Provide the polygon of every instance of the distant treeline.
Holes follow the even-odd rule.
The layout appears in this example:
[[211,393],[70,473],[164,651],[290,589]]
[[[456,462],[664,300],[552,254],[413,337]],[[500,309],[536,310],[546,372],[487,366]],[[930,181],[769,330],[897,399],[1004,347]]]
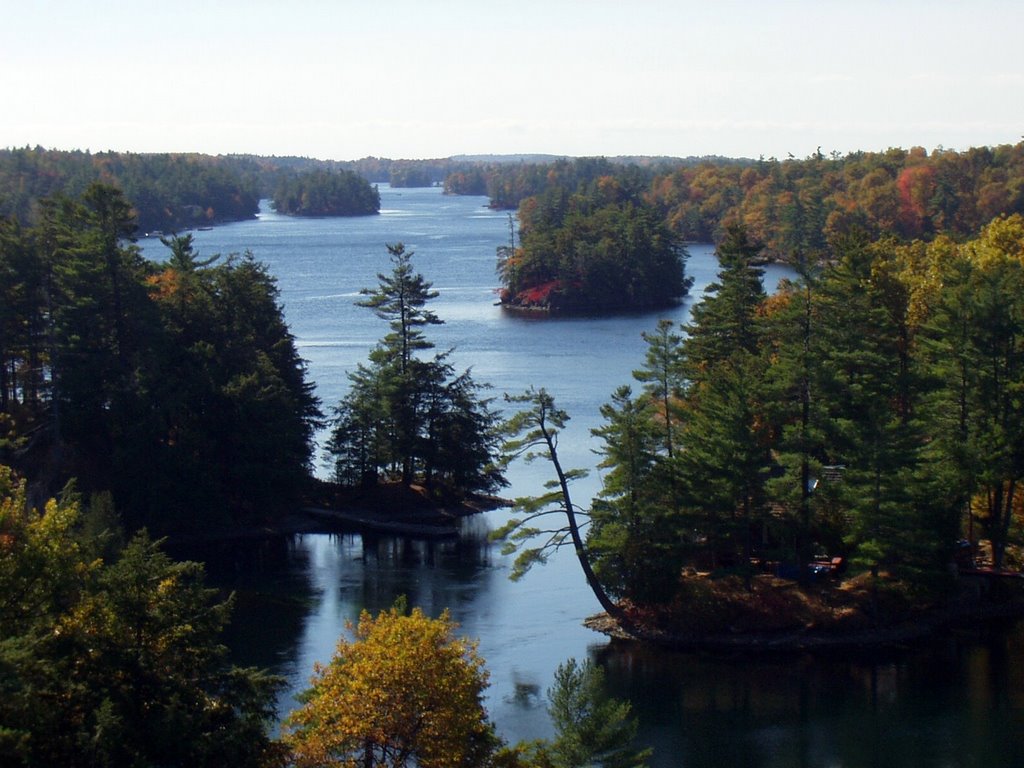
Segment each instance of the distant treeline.
[[135,211],[137,229],[143,232],[172,233],[207,225],[250,218],[257,214],[261,197],[271,199],[279,211],[299,215],[359,215],[378,212],[378,195],[364,176],[333,163],[286,158],[263,158],[252,156],[213,156],[197,154],[147,154],[104,152],[63,151],[27,148],[0,150],[0,219],[13,218],[23,225],[36,224],[41,218],[40,201],[58,195],[77,199],[93,183],[109,184],[120,189]]
[[14,218],[24,225],[40,220],[40,200],[60,194],[73,198],[80,197],[92,183],[99,182],[117,186],[135,208],[138,227],[143,231],[178,231],[193,227],[252,217],[256,214],[261,193],[259,167],[253,162],[194,154],[141,154],[106,152],[94,154],[88,152],[47,150],[38,147],[0,150],[0,218]]
[[526,199],[556,188],[574,191],[594,184],[602,176],[611,176],[627,187],[644,186],[646,200],[660,210],[672,232],[687,241],[717,242],[729,224],[743,224],[752,239],[765,245],[765,257],[788,259],[796,253],[823,254],[828,243],[857,230],[872,239],[893,235],[902,240],[929,239],[942,232],[960,240],[973,236],[993,217],[1024,212],[1024,142],[1013,145],[974,148],[961,152],[937,149],[930,154],[921,148],[825,155],[819,152],[805,159],[732,160],[723,158],[649,159],[646,164],[601,158],[561,159],[546,163],[486,163],[453,173],[445,180],[445,191],[454,194],[487,194],[494,208],[515,209]]
[[316,170],[311,172],[282,175],[273,194],[273,206],[279,213],[313,216],[349,216],[375,214],[379,212],[380,200],[378,190],[352,171],[333,172],[325,170]]
[[408,160],[371,157],[347,161],[327,160],[299,157],[267,157],[241,155],[232,157],[240,161],[256,163],[270,174],[266,188],[272,188],[276,182],[277,174],[284,173],[299,175],[315,171],[338,172],[346,171],[356,174],[372,184],[386,183],[393,187],[403,188],[441,186],[450,175],[476,167],[482,163],[471,159],[445,158]]
[[[341,162],[307,158],[236,155],[97,153],[24,148],[0,150],[0,216],[31,224],[38,218],[38,200],[60,193],[76,198],[94,181],[117,185],[135,208],[140,230],[181,231],[190,227],[254,216],[261,198],[273,198],[281,211],[318,216],[368,212],[374,184],[388,183],[395,187],[444,185],[446,193],[489,196],[493,208],[517,209],[522,201],[556,188],[575,192],[609,175],[628,189],[642,189],[645,201],[656,208],[674,234],[685,241],[717,242],[729,224],[743,224],[752,239],[765,245],[765,257],[788,259],[795,253],[823,253],[828,242],[857,230],[870,238],[928,239],[942,232],[960,240],[970,237],[995,216],[1024,213],[1024,142],[1013,145],[974,148],[961,152],[939,149],[929,153],[920,148],[824,155],[819,152],[805,159],[759,159],[640,157],[587,158],[467,156],[421,160],[395,160],[371,157]],[[299,187],[306,191],[307,205],[294,193]]]

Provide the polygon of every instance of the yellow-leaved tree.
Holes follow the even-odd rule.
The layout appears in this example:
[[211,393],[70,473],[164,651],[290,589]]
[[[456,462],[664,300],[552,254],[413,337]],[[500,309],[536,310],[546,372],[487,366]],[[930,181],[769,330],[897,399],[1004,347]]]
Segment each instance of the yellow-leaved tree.
[[407,616],[399,604],[375,617],[364,611],[356,627],[349,626],[353,639],[342,638],[330,663],[316,668],[311,687],[303,696],[304,704],[285,720],[285,738],[292,751],[292,759],[299,768],[318,766],[452,768],[474,768],[488,763],[500,745],[481,699],[488,682],[482,659],[478,656],[475,643],[455,636],[456,627],[447,611],[435,620],[415,609]]

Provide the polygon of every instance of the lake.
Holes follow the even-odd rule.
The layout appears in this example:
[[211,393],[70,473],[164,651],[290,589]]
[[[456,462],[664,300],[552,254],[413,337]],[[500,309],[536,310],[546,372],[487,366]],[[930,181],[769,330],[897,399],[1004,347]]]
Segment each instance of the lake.
[[[557,665],[569,657],[592,657],[606,668],[612,693],[630,699],[641,721],[641,739],[656,748],[652,766],[1024,766],[1024,635],[1008,628],[940,639],[921,648],[867,658],[786,658],[755,661],[617,647],[581,625],[584,618],[600,610],[568,550],[514,584],[508,580],[509,562],[485,536],[509,514],[500,510],[469,520],[459,542],[428,543],[389,537],[307,535],[208,560],[211,581],[237,590],[238,605],[226,639],[238,663],[268,666],[288,679],[279,704],[283,714],[307,683],[314,663],[327,661],[341,632],[364,609],[380,611],[401,595],[433,616],[447,607],[466,635],[477,639],[491,677],[487,706],[503,737],[513,740],[550,736],[544,696]],[[717,270],[712,246],[691,245],[687,273],[696,279],[690,298],[671,310],[596,318],[538,318],[513,315],[496,306],[495,248],[509,241],[508,214],[487,209],[485,197],[444,197],[438,189],[392,189],[382,185],[379,217],[303,219],[280,216],[264,207],[258,219],[193,233],[200,255],[251,251],[277,277],[285,314],[327,412],[347,391],[347,377],[386,330],[386,323],[357,304],[360,289],[376,287],[378,273],[392,270],[384,243],[402,242],[415,253],[413,264],[440,292],[431,307],[446,324],[428,329],[439,350],[455,347],[451,359],[501,395],[544,386],[572,418],[558,445],[565,466],[590,468],[592,475],[574,486],[575,501],[585,503],[600,487],[590,430],[600,425],[599,408],[642,362],[646,345],[640,336],[664,316],[682,322]],[[543,465],[514,466],[507,495],[537,494],[550,474]],[[764,280],[770,289],[789,273],[785,267],[769,266]],[[142,240],[146,255],[159,260],[164,249],[156,240]]]

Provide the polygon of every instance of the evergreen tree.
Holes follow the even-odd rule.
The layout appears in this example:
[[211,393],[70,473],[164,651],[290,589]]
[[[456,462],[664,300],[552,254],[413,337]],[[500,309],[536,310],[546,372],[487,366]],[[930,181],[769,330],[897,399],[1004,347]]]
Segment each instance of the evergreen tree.
[[922,463],[923,432],[918,416],[924,394],[914,358],[907,312],[910,300],[905,286],[893,277],[887,254],[874,252],[862,242],[850,241],[845,244],[838,263],[826,271],[821,284],[822,315],[826,320],[821,329],[826,373],[823,395],[829,400],[831,463],[843,465],[842,492],[850,517],[847,539],[856,561],[878,574],[881,568],[918,570],[925,563],[933,569],[941,559],[936,548],[947,551],[951,541],[942,542],[939,528],[923,526],[914,513],[916,501],[923,499],[928,466]]
[[1024,478],[1024,412],[1019,395],[1024,379],[1024,325],[1020,299],[1024,292],[1024,221],[1019,217],[993,222],[980,237],[963,248],[961,253],[941,262],[943,292],[935,298],[933,317],[927,329],[929,357],[933,371],[943,385],[935,401],[934,418],[946,426],[946,439],[942,441],[945,459],[953,467],[959,500],[971,499],[992,545],[993,562],[999,567],[1003,565]]
[[706,539],[713,565],[736,566],[749,578],[751,558],[754,553],[755,536],[763,535],[765,523],[765,485],[770,458],[768,441],[761,409],[761,369],[756,358],[738,352],[728,361],[715,366],[713,374],[700,385],[683,437],[685,448],[678,459],[686,485],[690,508],[697,511],[702,519],[698,528]]
[[655,333],[643,333],[642,337],[647,344],[643,369],[633,370],[633,378],[644,385],[643,391],[651,400],[662,423],[662,454],[671,460],[675,452],[681,420],[681,399],[685,391],[684,360],[682,349],[683,336],[673,331],[674,325],[670,320],[663,319],[658,322]]
[[700,382],[719,363],[738,353],[755,356],[760,348],[762,330],[758,320],[758,312],[766,297],[761,280],[764,271],[754,265],[761,248],[750,241],[745,228],[735,225],[728,228],[725,237],[715,251],[722,269],[718,272],[718,281],[705,288],[705,295],[693,310],[684,345],[687,377],[693,382]]
[[750,241],[743,226],[730,226],[716,251],[721,265],[717,283],[710,285],[702,301],[694,308],[682,347],[689,384],[687,395],[688,416],[678,460],[680,474],[685,478],[689,506],[703,518],[702,533],[709,545],[712,561],[739,562],[748,576],[756,526],[763,527],[766,472],[769,459],[762,402],[761,384],[763,373],[760,352],[764,334],[760,314],[766,297],[761,282],[762,271],[754,265],[760,248]]
[[390,330],[370,353],[368,365],[361,365],[349,377],[351,389],[336,410],[337,417],[328,450],[334,461],[336,478],[342,482],[373,485],[383,473],[393,472],[408,486],[418,477],[435,492],[460,494],[473,491],[493,491],[505,482],[495,467],[498,444],[496,415],[468,370],[457,376],[445,353],[423,360],[417,353],[434,348],[422,328],[443,322],[425,305],[438,295],[422,275],[415,272],[403,244],[387,245],[394,266],[391,275],[378,274],[378,288],[364,290],[361,306],[373,309],[380,318],[388,320]]
[[770,303],[766,319],[766,409],[774,446],[776,472],[767,485],[769,495],[783,510],[786,527],[778,537],[779,556],[786,561],[795,556],[801,579],[805,584],[810,575],[808,568],[816,542],[837,555],[842,550],[842,533],[824,512],[824,484],[816,495],[814,486],[819,480],[827,456],[825,435],[829,416],[822,392],[822,365],[826,354],[821,345],[820,314],[817,297],[817,276],[811,273],[804,263],[800,280],[783,287]]
[[[572,501],[570,485],[572,481],[587,475],[585,470],[563,468],[558,452],[558,435],[569,419],[568,414],[557,407],[552,396],[544,390],[531,390],[519,396],[505,395],[506,401],[523,407],[506,421],[502,428],[506,438],[503,448],[502,464],[507,465],[518,458],[530,462],[540,457],[550,463],[556,477],[545,484],[546,492],[536,496],[516,498],[514,507],[525,516],[513,518],[492,534],[492,539],[505,541],[502,554],[518,553],[511,574],[512,579],[521,578],[534,564],[544,564],[550,554],[564,546],[572,546],[589,586],[602,608],[628,631],[634,626],[627,615],[611,597],[608,590],[594,571],[592,556],[585,545],[582,533],[581,517],[587,517],[588,513]],[[559,518],[564,516],[565,524],[543,530],[535,527],[538,521],[552,517]],[[524,546],[538,538],[543,539],[539,546]]]
[[664,503],[659,484],[652,476],[656,471],[656,453],[661,435],[652,414],[654,410],[646,399],[634,399],[629,386],[622,386],[612,395],[612,401],[600,407],[606,424],[591,433],[603,442],[597,452],[604,457],[598,467],[605,470],[600,495],[593,503],[586,542],[594,564],[595,573],[611,594],[642,603],[656,602],[671,597],[678,575],[679,565],[673,509]]
[[604,768],[643,768],[653,752],[649,749],[639,749],[633,746],[637,730],[637,721],[631,717],[631,704],[609,697],[605,690],[603,670],[588,660],[579,665],[575,659],[570,659],[556,668],[554,685],[548,690],[549,710],[557,734],[549,750],[555,768],[582,768],[593,766]]
[[414,252],[406,252],[403,243],[386,245],[393,267],[390,275],[378,273],[379,286],[375,289],[364,289],[360,292],[368,297],[358,305],[373,309],[378,316],[388,321],[391,329],[374,352],[375,361],[394,364],[400,373],[405,375],[415,352],[433,348],[433,343],[426,340],[423,331],[425,326],[443,323],[432,311],[425,308],[426,304],[439,295],[422,275],[415,272],[411,262]]

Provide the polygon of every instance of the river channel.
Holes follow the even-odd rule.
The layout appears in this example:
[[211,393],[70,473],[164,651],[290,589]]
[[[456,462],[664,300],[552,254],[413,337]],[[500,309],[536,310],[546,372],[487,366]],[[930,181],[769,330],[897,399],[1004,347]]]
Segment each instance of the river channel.
[[[306,535],[207,560],[211,581],[237,591],[237,607],[226,640],[237,662],[268,667],[288,679],[278,705],[282,715],[294,706],[294,695],[307,685],[314,663],[328,661],[338,637],[361,611],[386,609],[401,594],[433,616],[448,608],[465,635],[476,638],[490,674],[487,707],[502,736],[512,741],[550,736],[544,696],[556,666],[569,657],[590,657],[604,666],[612,693],[630,700],[640,720],[640,739],[655,748],[652,766],[720,767],[731,766],[1024,766],[1024,634],[1014,628],[992,628],[942,638],[923,647],[864,657],[739,659],[618,647],[582,626],[583,619],[598,610],[570,551],[562,553],[515,584],[508,580],[509,562],[485,536],[509,514],[499,510],[467,521],[460,541],[436,543],[352,535]],[[645,345],[640,335],[666,316],[682,323],[717,269],[711,246],[690,245],[687,272],[696,279],[690,298],[670,311],[587,318],[539,319],[510,315],[495,305],[495,249],[509,240],[508,214],[487,210],[485,197],[446,197],[437,189],[393,189],[381,186],[382,214],[373,217],[308,219],[281,217],[265,206],[257,219],[193,233],[200,255],[252,252],[277,278],[286,317],[327,413],[345,395],[347,377],[387,329],[372,311],[356,306],[360,289],[376,287],[378,272],[391,272],[385,243],[404,242],[415,266],[440,293],[431,307],[446,324],[428,329],[439,350],[454,348],[451,360],[491,386],[496,397],[532,386],[547,388],[572,418],[559,443],[564,465],[592,470],[574,489],[577,502],[587,502],[600,487],[590,430],[600,424],[598,409],[642,362]],[[550,474],[540,464],[514,467],[507,496],[538,493]],[[764,281],[770,290],[787,272],[784,267],[768,267]],[[141,240],[148,258],[163,259],[159,240]],[[327,474],[319,456],[317,472]]]

